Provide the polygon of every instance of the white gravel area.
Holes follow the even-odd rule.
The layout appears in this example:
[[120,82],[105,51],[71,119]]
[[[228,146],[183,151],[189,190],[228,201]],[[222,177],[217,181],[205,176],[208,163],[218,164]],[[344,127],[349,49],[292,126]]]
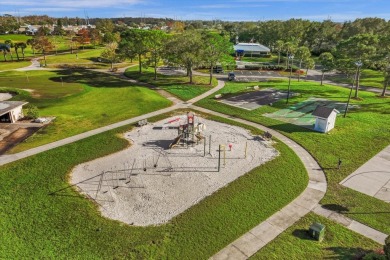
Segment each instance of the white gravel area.
[[12,94],[8,93],[0,93],[0,101],[3,101],[8,100],[12,98]]
[[[279,153],[266,141],[257,136],[252,136],[246,129],[196,117],[194,122],[206,124],[206,128],[202,133],[206,140],[206,146],[203,139],[197,144],[167,149],[178,134],[177,126],[186,120],[186,115],[166,119],[162,121],[136,128],[124,135],[133,144],[123,151],[76,166],[71,174],[71,183],[76,185],[81,193],[97,202],[103,216],[133,225],[143,226],[163,224],[221,188],[258,166],[276,157]],[[220,171],[218,171],[218,155],[219,145],[225,145],[225,151],[221,150]],[[209,155],[209,139],[211,135],[211,147]],[[169,123],[167,122],[178,118],[181,120]],[[228,144],[232,144],[231,152]],[[245,149],[247,154],[245,158]]]

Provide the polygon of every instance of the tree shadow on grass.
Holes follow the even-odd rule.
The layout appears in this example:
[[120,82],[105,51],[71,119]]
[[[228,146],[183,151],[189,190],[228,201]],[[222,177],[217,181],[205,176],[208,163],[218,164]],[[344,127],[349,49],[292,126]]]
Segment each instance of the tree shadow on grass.
[[372,252],[372,250],[366,250],[362,248],[358,247],[357,248],[349,247],[327,247],[326,250],[333,252],[334,255],[330,256],[324,257],[324,259],[360,259],[368,253]]
[[99,72],[85,69],[75,69],[71,70],[59,70],[55,72],[58,76],[49,78],[51,80],[55,82],[73,83],[86,84],[92,87],[118,88],[133,86],[139,86],[135,84],[121,79],[113,75],[108,74],[103,72]]
[[284,124],[277,124],[270,126],[271,128],[276,130],[285,132],[289,133],[300,132],[308,132],[315,133],[315,131],[308,129],[310,128],[302,127],[297,125],[286,123],[282,123]]
[[326,205],[322,205],[322,209],[323,208],[333,211],[340,213],[344,213],[349,212],[349,209],[346,207],[341,205],[335,204],[324,204]]

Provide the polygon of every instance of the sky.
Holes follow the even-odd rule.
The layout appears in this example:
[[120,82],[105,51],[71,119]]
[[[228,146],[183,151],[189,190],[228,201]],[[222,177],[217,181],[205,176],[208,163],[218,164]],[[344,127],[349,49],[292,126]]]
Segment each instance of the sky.
[[211,1],[199,0],[85,0],[3,0],[0,9],[0,15],[7,14],[24,16],[29,15],[48,15],[52,17],[87,17],[94,18],[141,17],[170,18],[177,20],[204,20],[247,21],[286,20],[292,18],[299,18],[318,21],[329,19],[340,22],[367,17],[377,17],[390,20],[390,0],[217,0]]

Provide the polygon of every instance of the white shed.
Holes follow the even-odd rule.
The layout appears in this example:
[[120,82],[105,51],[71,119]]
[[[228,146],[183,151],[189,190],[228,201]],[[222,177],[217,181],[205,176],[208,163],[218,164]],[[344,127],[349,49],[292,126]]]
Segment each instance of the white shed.
[[1,101],[0,104],[0,123],[13,123],[17,121],[22,118],[23,118],[23,105],[27,104],[29,102],[9,101]]
[[334,128],[337,115],[337,114],[341,113],[338,110],[324,106],[318,106],[316,108],[313,112],[312,115],[316,117],[315,125],[313,130],[325,133],[329,132],[330,130]]

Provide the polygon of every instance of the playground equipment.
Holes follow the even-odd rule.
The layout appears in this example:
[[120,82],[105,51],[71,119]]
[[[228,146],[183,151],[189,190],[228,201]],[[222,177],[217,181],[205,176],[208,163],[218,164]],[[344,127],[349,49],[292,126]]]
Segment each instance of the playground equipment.
[[[170,149],[180,146],[186,145],[187,148],[189,144],[199,143],[198,142],[200,141],[204,139],[204,138],[205,137],[200,134],[205,130],[206,126],[202,123],[195,123],[195,113],[191,112],[188,112],[187,115],[185,124],[180,124],[178,128],[178,135],[169,146]],[[169,121],[167,122],[170,123],[180,121],[180,117]]]

